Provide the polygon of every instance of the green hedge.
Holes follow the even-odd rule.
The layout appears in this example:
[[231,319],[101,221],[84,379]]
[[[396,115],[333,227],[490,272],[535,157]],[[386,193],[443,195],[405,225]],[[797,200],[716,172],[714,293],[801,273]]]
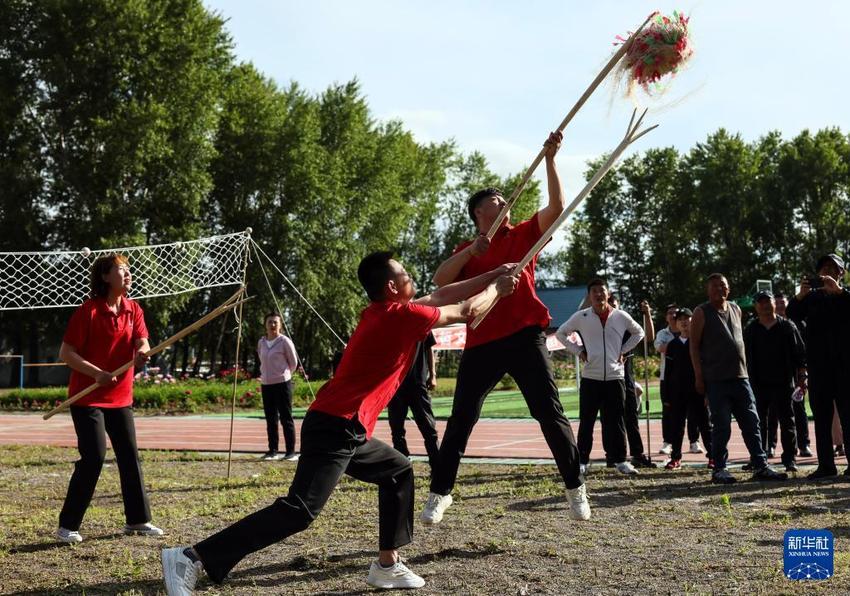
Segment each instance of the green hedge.
[[[137,383],[134,387],[134,404],[136,408],[153,412],[170,412],[179,413],[213,411],[229,408],[233,390],[233,383],[224,383],[217,381],[186,380],[172,383]],[[51,387],[45,388],[15,389],[0,395],[0,410],[48,410],[67,398],[67,387]],[[249,409],[262,408],[262,402],[259,382],[252,380],[237,383],[236,400],[236,408]],[[296,407],[308,406],[312,401],[312,395],[306,383],[302,380],[296,380],[293,389],[293,402]],[[325,381],[310,381],[314,393]]]

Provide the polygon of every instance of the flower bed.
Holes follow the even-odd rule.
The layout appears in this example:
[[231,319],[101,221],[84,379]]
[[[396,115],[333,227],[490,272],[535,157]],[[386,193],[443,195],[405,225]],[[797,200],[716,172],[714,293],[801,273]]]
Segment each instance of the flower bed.
[[[176,379],[169,375],[138,373],[134,385],[134,406],[138,409],[153,412],[185,413],[190,412],[222,411],[230,407],[233,390],[233,375],[231,370],[229,377],[212,379],[196,378]],[[0,410],[48,410],[67,398],[67,386],[13,390],[0,395]],[[236,387],[236,408],[254,409],[263,408],[259,381],[255,379],[242,379],[242,373]],[[293,383],[293,403],[295,407],[310,405],[313,396],[305,381],[296,378]],[[325,381],[310,381],[314,393]]]

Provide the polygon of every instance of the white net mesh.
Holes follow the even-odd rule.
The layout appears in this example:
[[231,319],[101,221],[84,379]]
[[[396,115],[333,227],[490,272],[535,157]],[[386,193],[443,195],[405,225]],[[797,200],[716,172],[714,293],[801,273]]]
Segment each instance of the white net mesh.
[[246,253],[250,237],[248,231],[190,241],[158,245],[97,250],[85,255],[84,251],[68,252],[0,252],[0,311],[11,310],[78,306],[88,297],[90,269],[95,259],[104,254],[119,253],[128,257],[134,282],[130,294],[133,299],[173,295],[205,288],[241,284]]

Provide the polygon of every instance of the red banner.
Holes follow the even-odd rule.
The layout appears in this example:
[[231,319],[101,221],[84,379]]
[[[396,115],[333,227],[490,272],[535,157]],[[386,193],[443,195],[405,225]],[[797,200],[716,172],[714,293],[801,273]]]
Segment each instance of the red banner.
[[[461,350],[465,347],[466,331],[466,325],[460,324],[446,327],[432,329],[437,343],[432,349],[439,350]],[[554,333],[547,336],[546,344],[549,351],[553,351],[565,349]],[[581,345],[581,341],[577,334],[573,334],[572,339]]]

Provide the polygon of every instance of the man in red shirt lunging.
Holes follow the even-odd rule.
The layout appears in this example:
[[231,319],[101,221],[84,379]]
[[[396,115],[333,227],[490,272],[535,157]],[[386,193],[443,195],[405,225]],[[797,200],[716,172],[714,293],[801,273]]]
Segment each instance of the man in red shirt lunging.
[[190,594],[202,569],[216,583],[222,582],[234,566],[246,556],[306,529],[318,515],[344,473],[379,487],[379,558],[371,566],[366,582],[378,588],[422,588],[424,580],[407,568],[399,559],[397,549],[412,540],[414,480],[412,467],[406,456],[371,436],[377,419],[398,388],[413,361],[417,343],[424,340],[431,328],[467,320],[488,308],[497,296],[509,296],[516,286],[516,278],[507,275],[511,266],[500,266],[468,280],[443,287],[432,294],[413,300],[416,290],[412,279],[388,251],[365,256],[358,268],[358,277],[370,300],[346,348],[334,377],[320,389],[303,422],[301,430],[301,456],[288,495],[191,547],[177,547],[162,550],[163,572],[168,595]]
[[[432,474],[430,493],[420,520],[427,524],[439,523],[452,500],[451,493],[468,439],[481,411],[484,399],[505,374],[510,374],[521,390],[532,415],[539,423],[566,486],[571,518],[581,520],[589,519],[591,514],[579,468],[579,454],[570,423],[564,415],[555,383],[544,331],[551,319],[547,308],[536,295],[534,277],[536,257],[523,269],[515,293],[499,302],[476,330],[467,325],[467,339],[459,367],[452,411]],[[511,227],[508,215],[490,242],[485,235],[506,203],[499,189],[489,188],[475,193],[468,202],[468,210],[481,235],[474,241],[460,245],[453,256],[440,265],[433,279],[439,287],[459,279],[468,279],[503,263],[520,261],[564,210],[564,197],[554,159],[562,139],[561,133],[551,133],[547,141],[545,158],[548,184],[549,203],[528,220]]]

